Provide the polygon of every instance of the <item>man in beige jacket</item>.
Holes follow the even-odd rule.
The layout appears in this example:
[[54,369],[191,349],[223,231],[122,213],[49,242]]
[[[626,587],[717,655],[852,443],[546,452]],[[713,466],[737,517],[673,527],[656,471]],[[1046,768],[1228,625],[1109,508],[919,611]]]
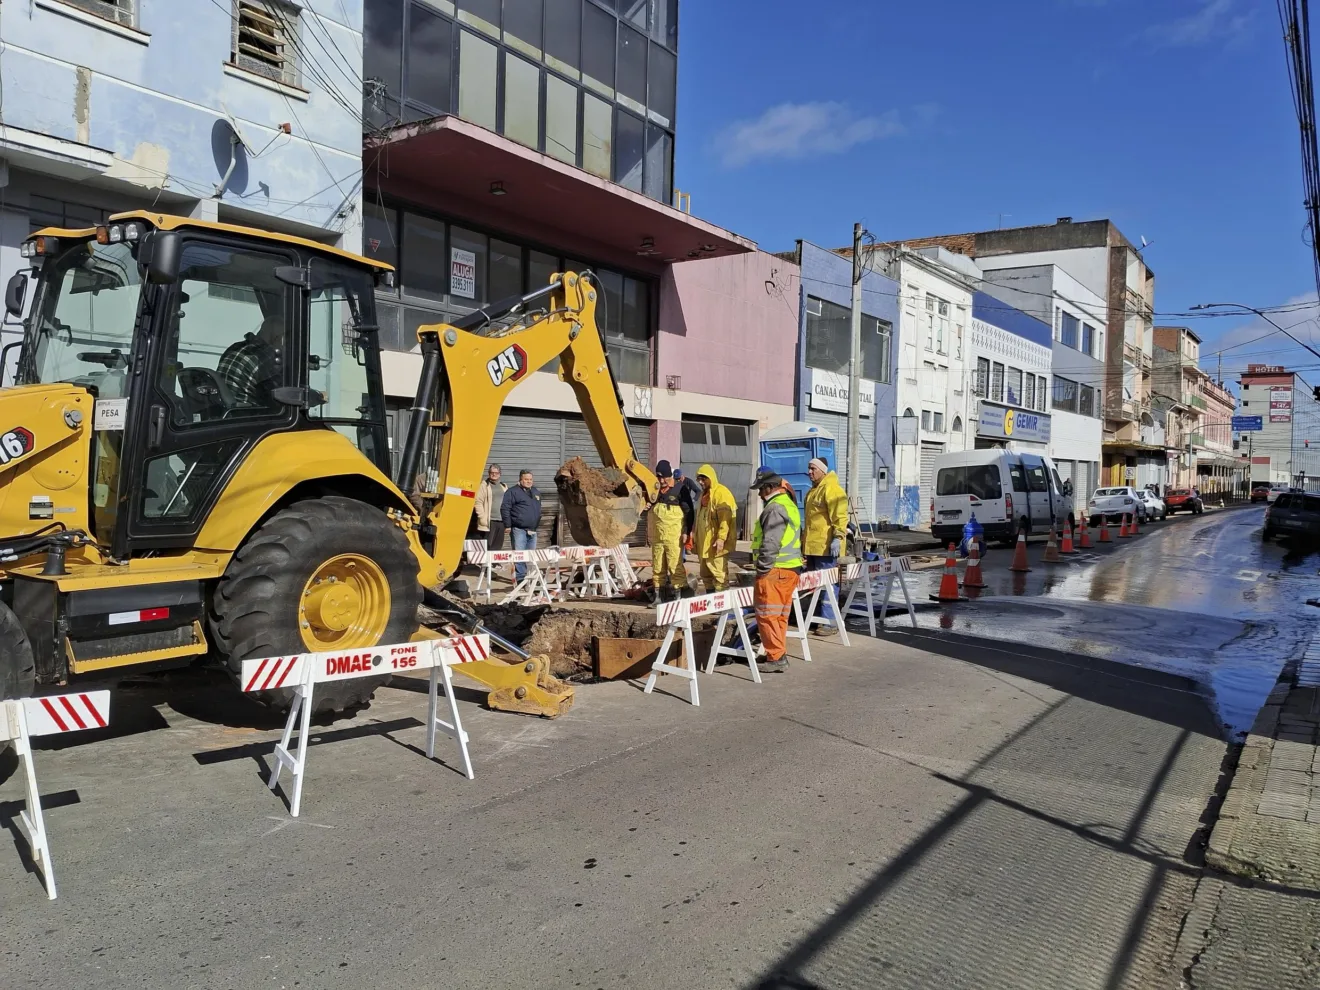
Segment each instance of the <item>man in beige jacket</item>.
[[501,516],[502,502],[508,486],[501,482],[501,469],[499,464],[493,462],[488,469],[488,476],[481,485],[474,500],[474,513],[476,517],[476,528],[479,534],[487,540],[487,548],[494,550],[503,549],[505,529]]

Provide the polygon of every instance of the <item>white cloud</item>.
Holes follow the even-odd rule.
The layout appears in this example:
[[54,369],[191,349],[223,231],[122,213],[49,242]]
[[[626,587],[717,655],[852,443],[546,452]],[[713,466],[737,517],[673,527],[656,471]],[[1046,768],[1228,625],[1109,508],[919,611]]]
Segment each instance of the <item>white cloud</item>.
[[1170,21],[1153,24],[1141,33],[1145,41],[1157,48],[1176,47],[1194,47],[1218,41],[1233,42],[1242,37],[1250,28],[1253,12],[1242,10],[1241,0],[1197,0],[1199,7],[1188,15]]
[[762,159],[800,159],[841,153],[861,144],[902,134],[906,130],[896,110],[879,115],[859,115],[843,103],[835,102],[786,103],[767,108],[758,118],[735,122],[716,138],[715,148],[725,168],[738,168]]

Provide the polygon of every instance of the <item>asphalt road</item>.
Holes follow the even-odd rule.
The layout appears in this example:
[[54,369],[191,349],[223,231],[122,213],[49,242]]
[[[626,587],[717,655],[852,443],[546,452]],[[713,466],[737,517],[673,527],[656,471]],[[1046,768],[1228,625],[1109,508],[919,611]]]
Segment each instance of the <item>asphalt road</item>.
[[[0,842],[0,987],[159,989],[280,987],[693,988],[1147,988],[1177,985],[1168,959],[1197,874],[1197,849],[1225,750],[1216,720],[1190,678],[1104,659],[935,631],[896,629],[880,638],[814,646],[815,661],[753,685],[736,665],[704,677],[700,709],[667,677],[651,697],[626,682],[582,688],[573,712],[553,722],[484,711],[474,690],[460,693],[478,776],[470,782],[454,771],[454,745],[440,747],[447,765],[423,757],[425,697],[416,681],[382,690],[368,712],[317,731],[299,820],[263,784],[276,727],[205,674],[187,673],[119,688],[110,729],[48,743],[36,753],[61,895],[50,903],[13,842]],[[11,830],[22,789],[9,756],[0,757],[0,823]]]
[[[1311,636],[1320,611],[1304,602],[1320,595],[1320,555],[1314,547],[1261,540],[1262,505],[1172,517],[1145,527],[1139,536],[1081,552],[1059,564],[1043,563],[1043,542],[1032,542],[1029,574],[1010,572],[1011,551],[991,549],[982,568],[988,585],[973,602],[926,609],[921,616],[922,627],[952,629],[965,634],[1040,645],[1167,671],[1192,678],[1211,702],[1230,735],[1247,729],[1286,660],[1299,654]],[[941,569],[922,571],[915,583],[920,600],[937,590]]]

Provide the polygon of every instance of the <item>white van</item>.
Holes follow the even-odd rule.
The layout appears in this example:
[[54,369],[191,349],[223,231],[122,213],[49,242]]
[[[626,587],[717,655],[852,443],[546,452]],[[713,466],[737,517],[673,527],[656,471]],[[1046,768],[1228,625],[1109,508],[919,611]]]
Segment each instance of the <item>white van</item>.
[[1052,523],[1061,535],[1065,519],[1075,527],[1072,484],[1061,480],[1049,456],[1002,448],[994,448],[943,454],[935,458],[935,490],[930,509],[932,534],[943,543],[960,542],[963,528],[973,514],[984,529],[987,540],[996,539],[1011,545],[1021,528],[1028,534],[1048,534]]

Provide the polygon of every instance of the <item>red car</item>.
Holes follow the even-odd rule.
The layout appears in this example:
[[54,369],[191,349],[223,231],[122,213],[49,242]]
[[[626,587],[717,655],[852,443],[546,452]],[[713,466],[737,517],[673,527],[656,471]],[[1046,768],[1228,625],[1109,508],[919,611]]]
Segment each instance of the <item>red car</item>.
[[1270,491],[1270,485],[1254,485],[1251,490],[1249,499],[1250,503],[1263,502],[1268,502],[1268,498]]
[[1165,506],[1168,514],[1172,514],[1178,511],[1189,511],[1196,515],[1203,514],[1203,505],[1199,496],[1194,490],[1186,488],[1175,488],[1167,491],[1164,497]]

